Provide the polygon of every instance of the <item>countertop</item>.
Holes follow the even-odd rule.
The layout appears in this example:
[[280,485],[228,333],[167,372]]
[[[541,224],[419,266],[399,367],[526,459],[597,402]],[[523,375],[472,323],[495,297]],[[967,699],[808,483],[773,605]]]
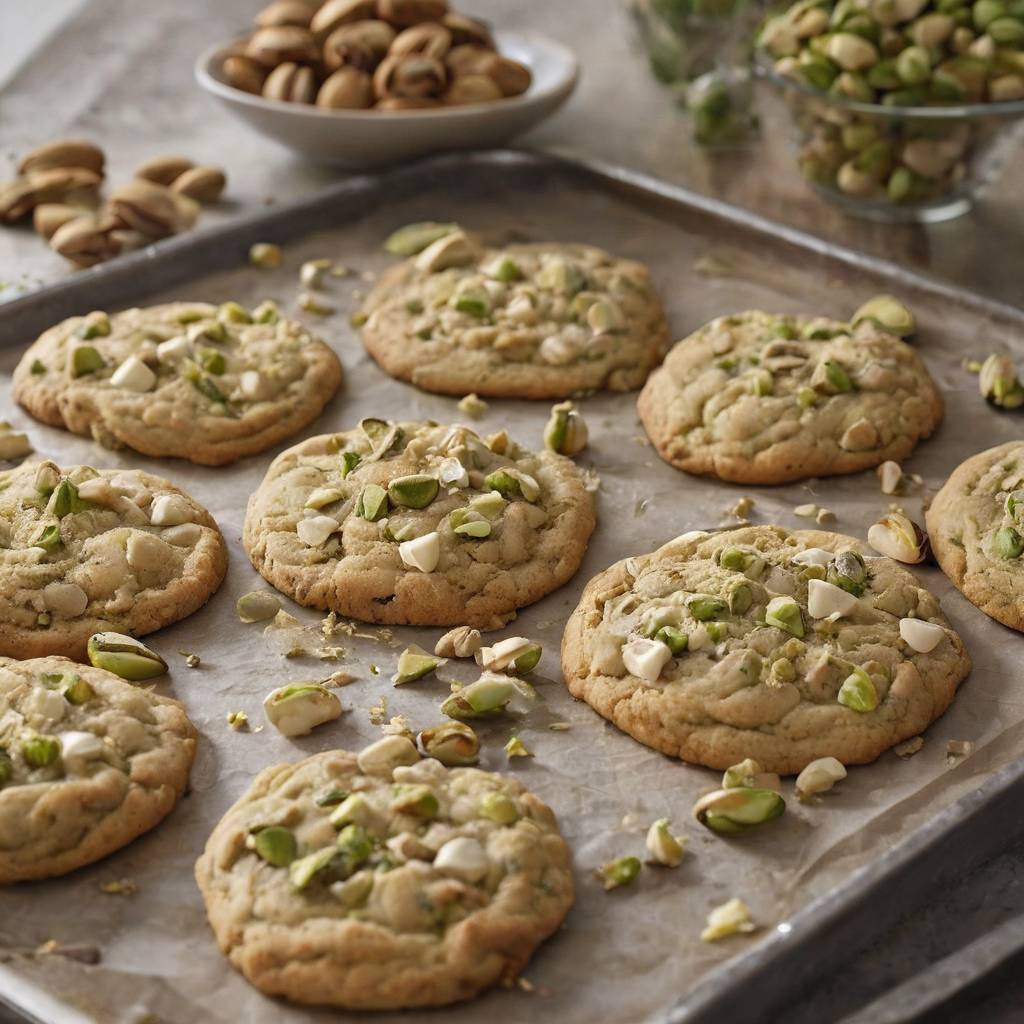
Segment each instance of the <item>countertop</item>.
[[[877,225],[848,219],[808,191],[797,174],[781,113],[770,97],[762,97],[766,129],[757,147],[710,158],[695,147],[669,92],[653,81],[635,43],[623,3],[612,0],[516,0],[467,0],[459,6],[513,29],[541,31],[574,47],[584,70],[577,94],[558,116],[522,140],[522,144],[601,158],[707,193],[838,243],[893,259],[1014,305],[1024,306],[1024,149],[1019,149],[977,207],[967,217],[931,227]],[[182,0],[168,5],[141,5],[130,0],[88,0],[81,12],[50,38],[0,94],[3,174],[19,152],[44,141],[68,134],[87,136],[106,148],[110,182],[123,182],[143,159],[169,151],[226,167],[230,178],[227,199],[202,215],[205,223],[241,215],[309,193],[337,179],[339,171],[307,164],[249,132],[199,91],[192,78],[193,56],[213,42],[243,32],[259,4],[250,0]],[[821,980],[784,1013],[785,1024],[834,1022],[980,935],[1024,911],[1024,846],[1017,845],[957,883],[935,891],[927,904],[878,936],[853,964],[824,965]],[[0,300],[69,274],[67,267],[28,227],[0,231]],[[976,986],[965,996],[923,1020],[1009,1022],[1024,1017],[1024,981],[1018,963]]]

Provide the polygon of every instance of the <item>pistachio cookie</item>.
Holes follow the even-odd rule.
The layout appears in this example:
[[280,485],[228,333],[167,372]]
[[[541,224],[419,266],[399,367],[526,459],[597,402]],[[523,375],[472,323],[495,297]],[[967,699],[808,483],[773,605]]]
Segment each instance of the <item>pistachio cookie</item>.
[[109,448],[128,447],[149,456],[184,458],[203,465],[222,465],[268,448],[312,422],[341,385],[341,363],[328,346],[297,323],[280,319],[274,305],[267,303],[250,313],[237,304],[174,303],[113,314],[98,313],[68,319],[47,331],[27,350],[14,373],[14,398],[39,420],[95,439]]
[[365,301],[363,339],[367,349],[389,375],[434,392],[538,399],[566,397],[582,391],[604,388],[618,392],[638,388],[668,348],[669,334],[662,306],[651,286],[646,268],[589,246],[551,243],[485,248],[460,231],[441,238],[414,257],[386,271]]
[[186,787],[195,750],[196,732],[179,703],[128,683],[109,672],[54,656],[23,661],[0,657],[0,884],[62,875],[114,852],[159,823],[174,807]]
[[791,533],[772,525],[712,533],[697,531],[680,536],[654,552],[619,562],[590,581],[567,626],[562,645],[562,669],[570,691],[642,743],[685,760],[721,770],[750,757],[770,772],[797,773],[817,758],[833,756],[845,764],[869,762],[898,741],[918,734],[945,711],[971,664],[962,642],[942,614],[938,601],[902,566],[888,558],[864,556],[859,541],[842,535],[810,530]]
[[638,409],[643,425],[662,458],[680,470],[748,484],[779,484],[809,477],[851,473],[905,457],[937,428],[943,413],[942,397],[918,355],[906,343],[867,320],[854,327],[836,320],[751,312],[717,318],[677,344],[640,393]]
[[989,616],[1010,627],[1024,631],[1024,465],[1024,441],[1012,441],[972,456],[955,469],[926,512],[926,523],[933,551],[941,568],[965,597]]
[[140,636],[182,619],[201,607],[218,588],[226,573],[227,553],[222,535],[207,511],[167,481],[139,470],[98,470],[85,466],[62,468],[48,461],[24,465],[0,475],[0,655],[24,658],[56,654],[84,660],[89,636],[107,629]]
[[299,603],[372,622],[496,629],[512,619],[517,611],[565,583],[577,570],[595,524],[594,502],[575,463],[547,450],[535,454],[510,440],[504,431],[484,440],[467,427],[439,425],[430,421],[394,423],[365,418],[356,430],[311,438],[277,456],[248,505],[243,543],[256,569],[273,585]]
[[558,928],[574,900],[569,854],[550,809],[513,779],[474,768],[449,769],[432,759],[419,760],[414,744],[403,736],[390,736],[356,754],[330,750],[294,764],[267,768],[217,825],[195,870],[219,947],[252,984],[265,993],[299,1002],[368,1010],[436,1006],[467,999],[493,984],[512,981],[527,963],[535,948]]

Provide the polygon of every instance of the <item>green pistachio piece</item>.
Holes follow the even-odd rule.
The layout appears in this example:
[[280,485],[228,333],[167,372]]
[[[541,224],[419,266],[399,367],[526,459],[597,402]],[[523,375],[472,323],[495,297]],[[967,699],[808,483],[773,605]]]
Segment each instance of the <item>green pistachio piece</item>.
[[254,322],[262,324],[275,324],[279,322],[280,318],[280,311],[276,303],[271,300],[265,300],[255,307],[252,312],[252,317]]
[[350,451],[342,452],[342,461],[341,476],[343,480],[357,467],[362,460],[362,456],[358,452]]
[[815,388],[831,394],[847,393],[853,390],[852,381],[844,367],[839,363],[833,360],[824,360],[817,365],[811,379],[811,385]]
[[1009,560],[1020,557],[1024,550],[1024,539],[1018,531],[1012,527],[1003,527],[996,531],[994,538],[994,548],[999,557]]
[[427,785],[396,786],[396,791],[389,804],[390,812],[407,814],[424,819],[431,819],[437,816],[440,809],[440,804],[435,793]]
[[93,313],[75,330],[76,336],[84,340],[91,340],[96,338],[110,336],[112,326],[108,316],[104,313]]
[[745,571],[750,564],[754,556],[749,552],[737,547],[723,548],[719,558],[719,563],[722,568],[728,569],[734,571]]
[[329,846],[306,856],[292,861],[289,867],[289,877],[291,886],[297,890],[302,890],[308,887],[315,877],[333,867],[342,860],[340,852],[335,846]]
[[219,321],[223,323],[252,323],[252,318],[248,311],[238,303],[233,301],[230,301],[220,305],[217,316]]
[[724,772],[722,780],[722,789],[745,788],[756,788],[756,778],[764,772],[760,763],[753,759],[748,758],[737,764],[731,766]]
[[1024,490],[1017,490],[1008,494],[1004,504],[1005,511],[1011,518],[1016,519],[1024,518]]
[[441,712],[451,718],[458,720],[469,720],[501,714],[518,691],[515,684],[507,678],[499,675],[484,674],[480,679],[452,693],[441,705]]
[[69,479],[62,479],[53,491],[47,505],[46,511],[60,519],[69,514],[75,514],[86,510],[92,507],[89,503],[82,501],[79,497],[77,488]]
[[277,596],[267,591],[255,591],[241,596],[236,603],[236,611],[241,622],[248,624],[273,618],[281,609],[281,603]]
[[36,734],[23,741],[21,748],[22,755],[27,764],[33,768],[47,767],[57,760],[61,752],[61,745],[59,739],[55,737]]
[[397,664],[397,672],[392,678],[392,682],[396,685],[400,685],[420,679],[429,674],[445,663],[445,659],[434,656],[417,645],[411,645],[405,649],[399,657]]
[[877,708],[879,701],[876,689],[869,675],[861,667],[855,667],[853,671],[845,680],[840,688],[837,698],[839,703],[860,713],[871,712]]
[[388,492],[378,485],[374,484],[367,484],[362,490],[357,501],[355,511],[358,516],[371,522],[376,522],[385,516],[388,511]]
[[208,348],[200,349],[200,363],[203,369],[210,373],[217,375],[221,375],[226,371],[227,367],[226,359],[222,353],[216,350]]
[[715,791],[700,798],[694,806],[693,813],[696,820],[709,829],[720,834],[735,834],[766,823],[782,815],[785,810],[785,802],[780,794],[770,789],[739,787]]
[[388,496],[394,504],[416,509],[422,509],[429,505],[437,496],[439,489],[439,483],[435,477],[422,474],[414,474],[393,479],[388,485]]
[[275,867],[288,867],[298,856],[298,844],[294,833],[288,828],[281,826],[271,826],[261,829],[253,835],[253,848],[260,858]]
[[61,679],[61,693],[69,703],[77,706],[84,704],[96,696],[95,691],[89,683],[76,673],[64,673]]
[[90,663],[96,667],[109,671],[127,680],[138,681],[158,676],[168,671],[167,663],[156,653],[132,637],[114,632],[95,633],[87,642],[87,653]]
[[800,408],[806,409],[815,404],[818,399],[818,392],[812,387],[803,386],[797,390],[797,402]]
[[69,367],[72,378],[77,378],[97,371],[107,365],[97,349],[89,345],[78,345],[71,349]]
[[862,596],[866,588],[867,576],[866,564],[862,556],[854,551],[846,551],[840,553],[828,564],[825,577],[826,581],[858,597]]
[[775,660],[772,664],[770,670],[772,676],[784,682],[792,682],[796,677],[796,671],[795,667],[790,659],[784,657]]
[[727,609],[726,602],[716,597],[704,595],[698,595],[687,599],[687,607],[693,617],[699,621],[706,621],[712,619]]
[[12,759],[5,749],[0,748],[0,789],[9,782],[13,777],[14,771]]
[[537,282],[540,288],[572,295],[582,290],[586,285],[586,277],[581,268],[575,263],[561,256],[550,256],[544,260],[540,271],[537,276]]
[[804,628],[800,609],[798,604],[792,597],[784,596],[778,596],[771,599],[767,606],[765,614],[765,620],[768,625],[782,629],[791,635],[800,638],[804,636]]
[[204,314],[198,310],[194,309],[186,309],[177,315],[176,319],[179,324],[186,325],[196,323],[200,321],[204,318]]
[[886,332],[901,338],[909,337],[916,331],[916,321],[909,309],[900,301],[889,295],[880,295],[864,303],[854,314],[851,321],[855,327],[862,322],[874,323]]
[[606,891],[630,884],[638,877],[642,866],[640,860],[634,856],[627,856],[612,861],[601,866],[595,870],[595,875],[603,884]]
[[364,826],[375,817],[377,813],[371,806],[365,795],[359,791],[351,794],[344,798],[331,814],[329,820],[332,826],[339,829],[350,824],[359,824]]
[[342,855],[343,861],[342,867],[345,877],[349,876],[363,863],[369,858],[373,850],[373,841],[363,827],[357,824],[349,824],[342,829],[337,836],[336,845]]
[[484,268],[484,272],[488,277],[506,284],[519,280],[524,276],[521,267],[510,257],[502,255],[495,258]]
[[745,584],[739,584],[731,589],[728,600],[729,602],[729,610],[734,614],[742,614],[749,610],[753,602],[753,593],[750,587]]
[[728,627],[727,623],[718,621],[710,621],[705,624],[705,630],[711,641],[717,643],[728,637]]
[[492,491],[496,491],[505,498],[517,497],[521,492],[520,481],[503,468],[489,474],[484,481],[485,486]]
[[758,370],[751,377],[751,391],[753,395],[759,397],[770,396],[773,392],[773,378],[771,373],[765,370]]
[[384,243],[384,250],[393,255],[403,257],[415,256],[438,240],[459,230],[458,224],[452,223],[418,222],[403,226],[390,234]]
[[495,519],[501,515],[507,503],[505,498],[497,491],[492,490],[486,493],[477,496],[470,500],[470,508],[491,520]]
[[674,657],[686,650],[688,645],[688,635],[684,632],[672,626],[661,626],[654,634],[653,639],[657,640],[665,644],[669,649]]
[[495,822],[501,825],[510,825],[520,818],[519,812],[513,800],[504,792],[492,791],[484,796],[481,800],[477,810],[478,816]]
[[374,886],[375,880],[375,871],[368,869],[358,871],[349,878],[332,886],[332,894],[345,908],[350,910],[365,905]]
[[1010,357],[993,354],[986,358],[979,372],[979,390],[983,397],[991,404],[999,408],[1008,409],[1016,408],[1024,403],[1024,391],[1017,377],[1015,365]]
[[489,315],[491,311],[491,305],[490,298],[485,290],[481,288],[466,288],[454,296],[452,303],[455,310],[477,318],[483,318]]
[[50,525],[43,529],[37,539],[33,542],[32,546],[36,547],[40,547],[48,551],[52,551],[62,544],[59,525]]
[[335,788],[332,788],[316,798],[315,802],[318,807],[336,806],[344,801],[350,794],[346,791]]
[[479,539],[485,538],[489,536],[492,530],[491,523],[485,519],[481,519],[477,520],[467,520],[453,527],[453,532],[459,535]]
[[471,727],[462,722],[451,721],[420,732],[418,739],[421,747],[428,756],[434,758],[447,766],[463,766],[476,764],[479,759],[480,741]]
[[45,364],[37,358],[32,361],[30,368],[30,373],[34,375],[44,375],[47,371]]
[[540,660],[542,655],[542,647],[539,643],[531,642],[526,648],[512,663],[512,667],[519,673],[527,673],[532,671],[536,667]]

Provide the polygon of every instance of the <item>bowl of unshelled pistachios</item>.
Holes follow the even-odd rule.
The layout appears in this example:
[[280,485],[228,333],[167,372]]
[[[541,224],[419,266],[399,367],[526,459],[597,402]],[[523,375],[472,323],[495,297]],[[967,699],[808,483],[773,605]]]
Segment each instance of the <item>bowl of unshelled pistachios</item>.
[[257,15],[254,31],[243,38],[211,48],[197,60],[196,75],[200,85],[235,114],[263,134],[312,158],[361,168],[438,151],[499,145],[539,123],[565,102],[576,84],[577,62],[570,50],[551,40],[528,33],[494,32],[484,23],[451,10],[446,0],[327,0],[323,3],[276,0]]
[[758,35],[758,63],[761,73],[781,91],[793,116],[800,172],[816,190],[851,214],[882,222],[936,222],[963,214],[1019,145],[1024,116],[1024,0],[798,0],[787,9],[766,19]]

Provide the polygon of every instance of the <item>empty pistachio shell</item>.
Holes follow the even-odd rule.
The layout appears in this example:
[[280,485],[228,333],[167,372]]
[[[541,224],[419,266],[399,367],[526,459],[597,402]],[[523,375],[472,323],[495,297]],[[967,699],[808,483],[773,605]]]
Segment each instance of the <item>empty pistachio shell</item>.
[[891,512],[869,528],[867,536],[868,542],[881,554],[907,564],[915,564],[923,561],[927,556],[929,548],[927,536],[919,526],[901,512]]
[[622,647],[623,664],[630,674],[651,683],[656,682],[665,666],[672,657],[672,652],[667,644],[655,639],[633,638]]
[[606,891],[630,884],[639,876],[642,866],[640,860],[634,856],[626,856],[607,863],[595,869],[595,875],[603,884]]
[[431,503],[438,494],[439,486],[438,480],[434,477],[423,474],[415,474],[396,478],[390,482],[388,488],[388,496],[394,504],[417,509],[422,509]]
[[156,653],[137,640],[129,636],[112,632],[94,634],[87,643],[87,653],[90,663],[95,667],[109,671],[127,680],[138,681],[154,677],[166,673],[168,669],[167,663]]
[[418,736],[420,746],[426,755],[435,759],[447,766],[463,766],[476,764],[479,759],[480,741],[473,729],[464,723],[456,721],[451,721],[423,731]]
[[726,834],[741,832],[779,817],[785,811],[785,802],[779,793],[769,789],[740,787],[715,791],[699,799],[693,809],[694,818],[713,831]]
[[298,846],[294,833],[288,828],[281,826],[271,826],[259,830],[252,837],[253,848],[260,858],[275,867],[287,867],[297,858]]
[[588,429],[584,420],[571,402],[563,402],[554,406],[544,432],[544,442],[546,447],[560,454],[571,456],[577,454],[585,448],[588,440]]
[[646,836],[645,844],[652,861],[657,864],[668,867],[676,867],[682,862],[686,837],[673,835],[670,831],[668,818],[662,818],[655,821],[650,827]]
[[266,717],[275,728],[285,736],[305,736],[317,726],[340,717],[343,708],[338,697],[320,683],[293,683],[271,691],[263,701]]
[[482,639],[479,631],[465,626],[454,629],[443,635],[438,641],[435,647],[435,654],[441,657],[469,658],[475,655],[482,645]]
[[795,783],[795,792],[798,800],[804,800],[812,795],[830,790],[836,783],[847,777],[846,768],[835,757],[825,757],[814,761],[807,765],[799,774]]
[[916,330],[915,318],[908,308],[897,299],[888,295],[880,295],[864,303],[854,314],[850,322],[855,326],[863,322],[874,323],[887,332],[901,338],[911,336]]
[[266,620],[274,617],[282,607],[278,596],[266,591],[247,593],[239,598],[236,604],[236,609],[240,620],[245,623],[249,623]]
[[420,679],[429,674],[445,663],[445,659],[434,656],[416,645],[412,645],[403,651],[398,660],[396,673],[392,678],[392,682],[396,685],[400,685]]

